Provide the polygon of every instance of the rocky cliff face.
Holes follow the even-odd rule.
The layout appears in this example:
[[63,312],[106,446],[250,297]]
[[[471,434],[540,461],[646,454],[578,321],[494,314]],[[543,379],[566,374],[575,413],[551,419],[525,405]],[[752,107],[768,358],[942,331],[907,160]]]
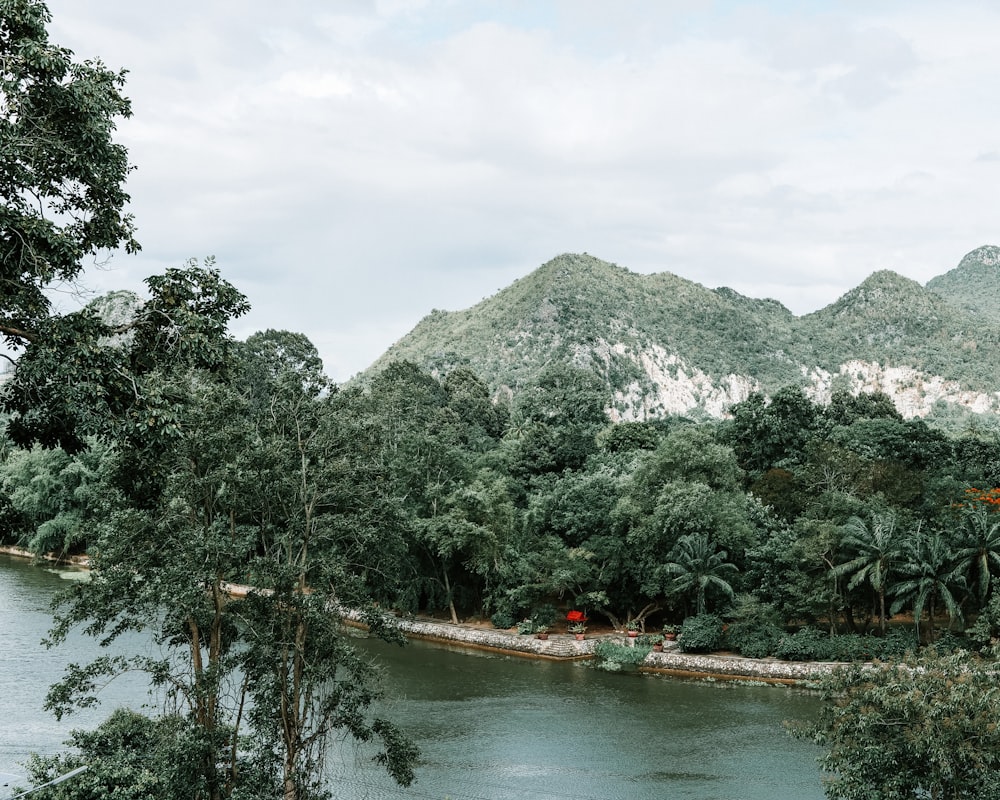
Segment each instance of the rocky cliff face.
[[[607,413],[614,422],[651,420],[667,415],[703,414],[717,418],[727,418],[731,406],[746,399],[751,393],[762,390],[759,382],[749,375],[728,374],[720,379],[714,379],[696,367],[690,366],[679,356],[656,346],[632,351],[626,345],[602,343],[601,349],[632,360],[645,376],[646,380],[635,380],[615,391]],[[956,406],[965,411],[980,414],[1000,412],[1000,391],[990,393],[965,389],[959,382],[924,373],[911,367],[894,367],[858,360],[843,362],[835,372],[815,366],[800,366],[804,392],[815,402],[828,404],[834,389],[845,389],[854,394],[880,391],[891,397],[904,419],[924,418],[940,403]]]

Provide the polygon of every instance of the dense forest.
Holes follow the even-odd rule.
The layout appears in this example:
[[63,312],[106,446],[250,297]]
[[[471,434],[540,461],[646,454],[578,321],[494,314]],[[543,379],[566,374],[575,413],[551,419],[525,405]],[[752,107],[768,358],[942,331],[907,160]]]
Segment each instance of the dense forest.
[[[338,388],[324,381],[316,351],[303,335],[269,331],[234,344],[226,368],[168,388],[189,395],[161,461],[144,454],[144,475],[162,488],[134,487],[134,452],[109,449],[96,440],[75,455],[56,448],[6,449],[0,471],[4,538],[36,552],[85,552],[106,527],[120,524],[144,498],[163,493],[162,513],[194,508],[236,531],[256,531],[256,549],[269,549],[270,506],[296,495],[295,478],[308,468],[315,481],[309,514],[318,537],[381,607],[405,613],[442,613],[453,619],[487,616],[500,629],[526,621],[542,627],[574,608],[614,626],[655,630],[689,620],[689,649],[729,648],[754,656],[853,658],[912,646],[913,638],[961,640],[971,620],[982,620],[973,635],[986,644],[1000,620],[991,580],[1000,572],[1000,441],[972,430],[952,438],[918,420],[903,420],[886,395],[836,393],[828,406],[816,405],[796,386],[736,404],[723,422],[668,418],[654,422],[608,424],[600,382],[590,371],[553,364],[510,403],[495,401],[481,378],[464,367],[436,377],[408,362],[392,363],[363,387]],[[225,580],[253,583],[262,579],[237,559]],[[295,464],[274,443],[275,434],[295,437]]]

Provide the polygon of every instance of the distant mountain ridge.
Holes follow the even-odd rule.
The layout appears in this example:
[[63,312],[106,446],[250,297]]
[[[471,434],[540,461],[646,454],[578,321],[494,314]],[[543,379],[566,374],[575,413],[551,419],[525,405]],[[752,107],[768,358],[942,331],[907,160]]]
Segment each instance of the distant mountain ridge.
[[608,386],[608,410],[614,420],[642,420],[670,414],[725,416],[730,405],[759,390],[769,394],[786,384],[800,384],[815,400],[826,401],[833,390],[886,391],[906,417],[922,417],[933,411],[995,413],[1000,405],[1000,248],[986,245],[966,255],[956,268],[923,285],[890,271],[878,271],[826,308],[797,318],[777,300],[748,298],[727,287],[711,289],[668,272],[644,276],[586,254],[562,254],[468,310],[450,312],[435,310],[377,360],[368,374],[402,358],[440,372],[468,365],[492,385],[494,392],[511,394],[526,386],[545,365],[557,360],[595,371]]

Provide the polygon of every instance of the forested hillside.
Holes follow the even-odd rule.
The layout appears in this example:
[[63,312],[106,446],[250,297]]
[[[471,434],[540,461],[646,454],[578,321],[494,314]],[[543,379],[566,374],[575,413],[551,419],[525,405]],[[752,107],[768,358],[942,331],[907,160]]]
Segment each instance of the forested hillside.
[[994,324],[1000,322],[1000,305],[997,301],[1000,296],[1000,247],[983,246],[967,254],[956,268],[929,281],[926,287],[943,298],[955,307],[971,313],[978,318]]
[[368,375],[401,358],[441,372],[463,364],[489,379],[492,392],[515,393],[549,363],[569,363],[593,372],[605,385],[607,407],[613,419],[644,420],[677,413],[723,417],[729,406],[759,389],[769,395],[784,385],[800,384],[812,398],[826,403],[834,390],[885,391],[906,417],[951,416],[995,411],[1000,401],[1000,327],[994,301],[1000,294],[1000,248],[983,247],[967,255],[957,268],[923,286],[890,271],[878,271],[827,308],[799,318],[775,300],[749,299],[726,287],[712,290],[670,273],[640,275],[588,255],[562,255],[470,309],[455,312],[433,311],[370,368]]

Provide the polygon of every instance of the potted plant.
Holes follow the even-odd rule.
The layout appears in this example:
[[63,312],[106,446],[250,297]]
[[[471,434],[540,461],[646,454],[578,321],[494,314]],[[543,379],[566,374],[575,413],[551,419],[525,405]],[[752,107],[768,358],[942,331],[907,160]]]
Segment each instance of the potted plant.
[[586,626],[581,622],[576,622],[569,626],[568,630],[575,635],[576,640],[582,640],[585,638]]
[[650,647],[655,651],[660,653],[663,649],[663,636],[660,634],[640,634],[637,638],[635,644],[642,647]]
[[537,638],[540,640],[548,640],[548,626],[542,625],[543,626],[538,626],[535,630]]
[[663,637],[665,641],[672,641],[676,640],[678,632],[678,626],[670,624],[665,624],[662,629]]
[[629,638],[636,638],[638,635],[640,626],[638,620],[630,620],[626,626],[626,631]]

